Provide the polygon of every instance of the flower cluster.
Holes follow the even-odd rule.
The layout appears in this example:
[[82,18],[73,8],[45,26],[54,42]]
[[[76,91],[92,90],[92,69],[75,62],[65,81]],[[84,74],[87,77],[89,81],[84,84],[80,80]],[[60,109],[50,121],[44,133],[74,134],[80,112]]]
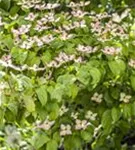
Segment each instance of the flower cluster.
[[131,95],[127,95],[124,93],[120,93],[120,101],[125,103],[129,103],[131,98]]
[[[126,33],[128,26],[127,24],[120,25],[112,21],[112,20],[111,16],[106,13],[102,13],[104,14],[99,14],[92,16],[89,17],[94,21],[92,21],[91,26],[92,27],[91,31],[97,36],[98,40],[104,42],[109,40],[112,39],[112,35],[114,37],[120,37],[122,39],[126,39],[128,38],[128,34]],[[109,21],[107,23],[103,23],[103,19],[105,18],[109,18]]]
[[56,3],[44,3],[40,0],[31,0],[33,1],[26,0],[22,0],[22,1],[17,3],[19,6],[20,4],[22,8],[27,9],[33,8],[39,10],[47,10],[54,9],[58,7],[59,7],[60,4]]
[[30,49],[31,48],[35,45],[38,45],[36,46],[41,47],[45,45],[46,44],[48,44],[54,40],[55,38],[50,34],[51,35],[47,35],[40,37],[37,36],[31,37],[21,43],[17,43],[18,46],[20,46],[20,48],[26,49]]
[[66,53],[62,52],[60,52],[58,56],[59,57],[55,57],[54,60],[47,64],[47,67],[52,67],[57,68],[61,66],[63,64],[67,62],[69,62],[75,60],[75,55],[74,54],[72,55],[67,55]]
[[70,135],[72,134],[71,127],[68,123],[67,125],[61,124],[60,129],[60,134],[61,136]]
[[91,98],[91,100],[97,103],[101,103],[103,98],[103,94],[98,94],[97,92],[95,93],[94,94]]
[[75,21],[72,23],[67,24],[69,25],[64,24],[63,27],[65,30],[69,31],[76,28],[82,28],[86,27],[86,23],[85,20],[80,20],[82,21]]

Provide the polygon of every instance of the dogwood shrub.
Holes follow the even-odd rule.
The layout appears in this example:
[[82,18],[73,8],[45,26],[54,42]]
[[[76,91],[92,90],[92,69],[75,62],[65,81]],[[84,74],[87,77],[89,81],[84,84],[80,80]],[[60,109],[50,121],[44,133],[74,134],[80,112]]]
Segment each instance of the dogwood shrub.
[[125,150],[128,146],[122,143],[123,138],[129,131],[134,129],[135,121],[135,54],[135,28],[134,9],[132,9],[132,2],[115,0],[87,1],[78,1],[74,2],[69,0],[61,1],[21,0],[1,0],[0,3],[0,150],[55,150],[59,149],[70,150],[112,150]]

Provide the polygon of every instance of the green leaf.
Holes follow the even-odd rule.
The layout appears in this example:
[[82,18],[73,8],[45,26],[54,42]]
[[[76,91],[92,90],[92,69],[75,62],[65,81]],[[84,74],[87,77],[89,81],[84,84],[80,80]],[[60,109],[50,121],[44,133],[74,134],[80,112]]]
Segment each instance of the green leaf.
[[65,86],[64,85],[57,83],[55,87],[51,93],[51,99],[57,99],[59,103],[62,99],[63,94],[64,96]]
[[0,8],[1,8],[7,11],[10,7],[11,3],[11,0],[1,0],[0,3]]
[[54,140],[52,140],[48,142],[46,146],[46,150],[57,150],[58,149],[58,145],[56,141]]
[[59,76],[57,80],[57,82],[65,85],[72,84],[76,81],[76,77],[72,74],[64,74],[66,75]]
[[92,82],[90,83],[94,86],[92,87],[96,87],[97,83],[99,82],[101,78],[101,74],[99,70],[96,68],[91,68],[90,70],[90,74],[92,78]]
[[88,142],[92,139],[93,136],[90,132],[86,131],[81,131],[81,136],[83,139],[84,140]]
[[0,129],[3,125],[4,121],[4,115],[5,113],[3,109],[1,107],[0,109]]
[[14,43],[11,35],[7,34],[9,35],[5,35],[1,41],[9,50],[13,48],[12,47],[14,46]]
[[120,75],[123,73],[124,73],[124,72],[126,68],[126,66],[123,60],[117,59],[118,60],[108,62],[109,66],[110,69],[115,76]]
[[87,66],[83,66],[78,70],[77,75],[77,79],[82,83],[85,85],[88,85],[90,81],[91,77],[89,72],[89,68]]
[[16,6],[11,7],[10,12],[11,17],[12,16],[17,15],[15,14],[19,11],[20,7],[15,5]]
[[112,119],[114,123],[118,121],[120,119],[121,113],[119,109],[120,108],[113,107],[111,111]]
[[[48,136],[44,133],[43,132],[41,133],[36,135],[36,136],[32,142],[33,142],[33,144],[34,148],[38,150],[40,148],[50,140]],[[51,150],[51,149],[50,148],[50,150]]]
[[103,114],[102,116],[101,123],[103,127],[104,131],[104,134],[109,134],[112,128],[112,121],[111,110],[106,110]]
[[42,106],[46,106],[45,105],[47,101],[48,96],[47,95],[46,87],[44,85],[42,86],[37,89],[36,88],[36,92],[40,102],[41,102]]
[[24,102],[25,106],[29,113],[30,112],[34,112],[35,110],[35,104],[33,99],[31,98],[33,97],[27,96],[23,96],[24,98]]
[[26,51],[26,50],[15,47],[13,47],[11,51],[11,54],[12,58],[17,62],[15,63],[22,64],[25,62],[25,61],[27,57],[28,53],[28,51]]
[[80,137],[78,136],[72,135],[74,136],[70,136],[65,139],[64,144],[65,149],[70,150],[80,149],[81,145],[81,141],[82,142]]
[[130,78],[131,85],[133,89],[134,91],[135,89],[135,76],[133,75],[131,75]]
[[121,106],[121,110],[125,119],[129,119],[132,115],[132,104],[122,104]]
[[132,115],[135,116],[135,102],[133,103],[132,103],[131,107],[132,105]]

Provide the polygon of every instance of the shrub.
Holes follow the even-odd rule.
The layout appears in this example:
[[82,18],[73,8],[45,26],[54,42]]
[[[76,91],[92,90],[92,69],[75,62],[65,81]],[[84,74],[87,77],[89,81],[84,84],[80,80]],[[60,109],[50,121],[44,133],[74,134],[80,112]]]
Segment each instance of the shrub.
[[45,2],[40,0],[31,1],[27,0],[18,1],[6,0],[0,0],[0,7],[0,64],[0,120],[1,136],[0,140],[1,150],[9,149],[18,150],[16,149],[29,150],[57,150],[58,148],[68,150],[79,150],[83,149],[100,150],[106,150],[110,149],[122,150],[128,146],[125,144],[121,144],[124,137],[129,131],[134,129],[135,121],[134,122],[135,112],[135,69],[135,35],[134,10],[130,8],[132,6],[132,1],[108,1],[106,0],[70,2],[72,1]]

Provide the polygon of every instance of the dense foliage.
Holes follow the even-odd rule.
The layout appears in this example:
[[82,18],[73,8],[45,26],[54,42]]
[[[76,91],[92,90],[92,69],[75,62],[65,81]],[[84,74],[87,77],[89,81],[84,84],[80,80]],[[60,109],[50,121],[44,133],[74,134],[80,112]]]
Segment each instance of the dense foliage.
[[134,6],[134,0],[127,1],[111,0],[74,1],[66,0],[52,1],[30,0],[0,0],[0,94],[0,150],[57,150],[58,148],[66,150],[123,150],[129,148],[127,144],[122,142],[124,138],[129,132],[134,130],[135,122],[135,21],[134,17],[135,13]]

